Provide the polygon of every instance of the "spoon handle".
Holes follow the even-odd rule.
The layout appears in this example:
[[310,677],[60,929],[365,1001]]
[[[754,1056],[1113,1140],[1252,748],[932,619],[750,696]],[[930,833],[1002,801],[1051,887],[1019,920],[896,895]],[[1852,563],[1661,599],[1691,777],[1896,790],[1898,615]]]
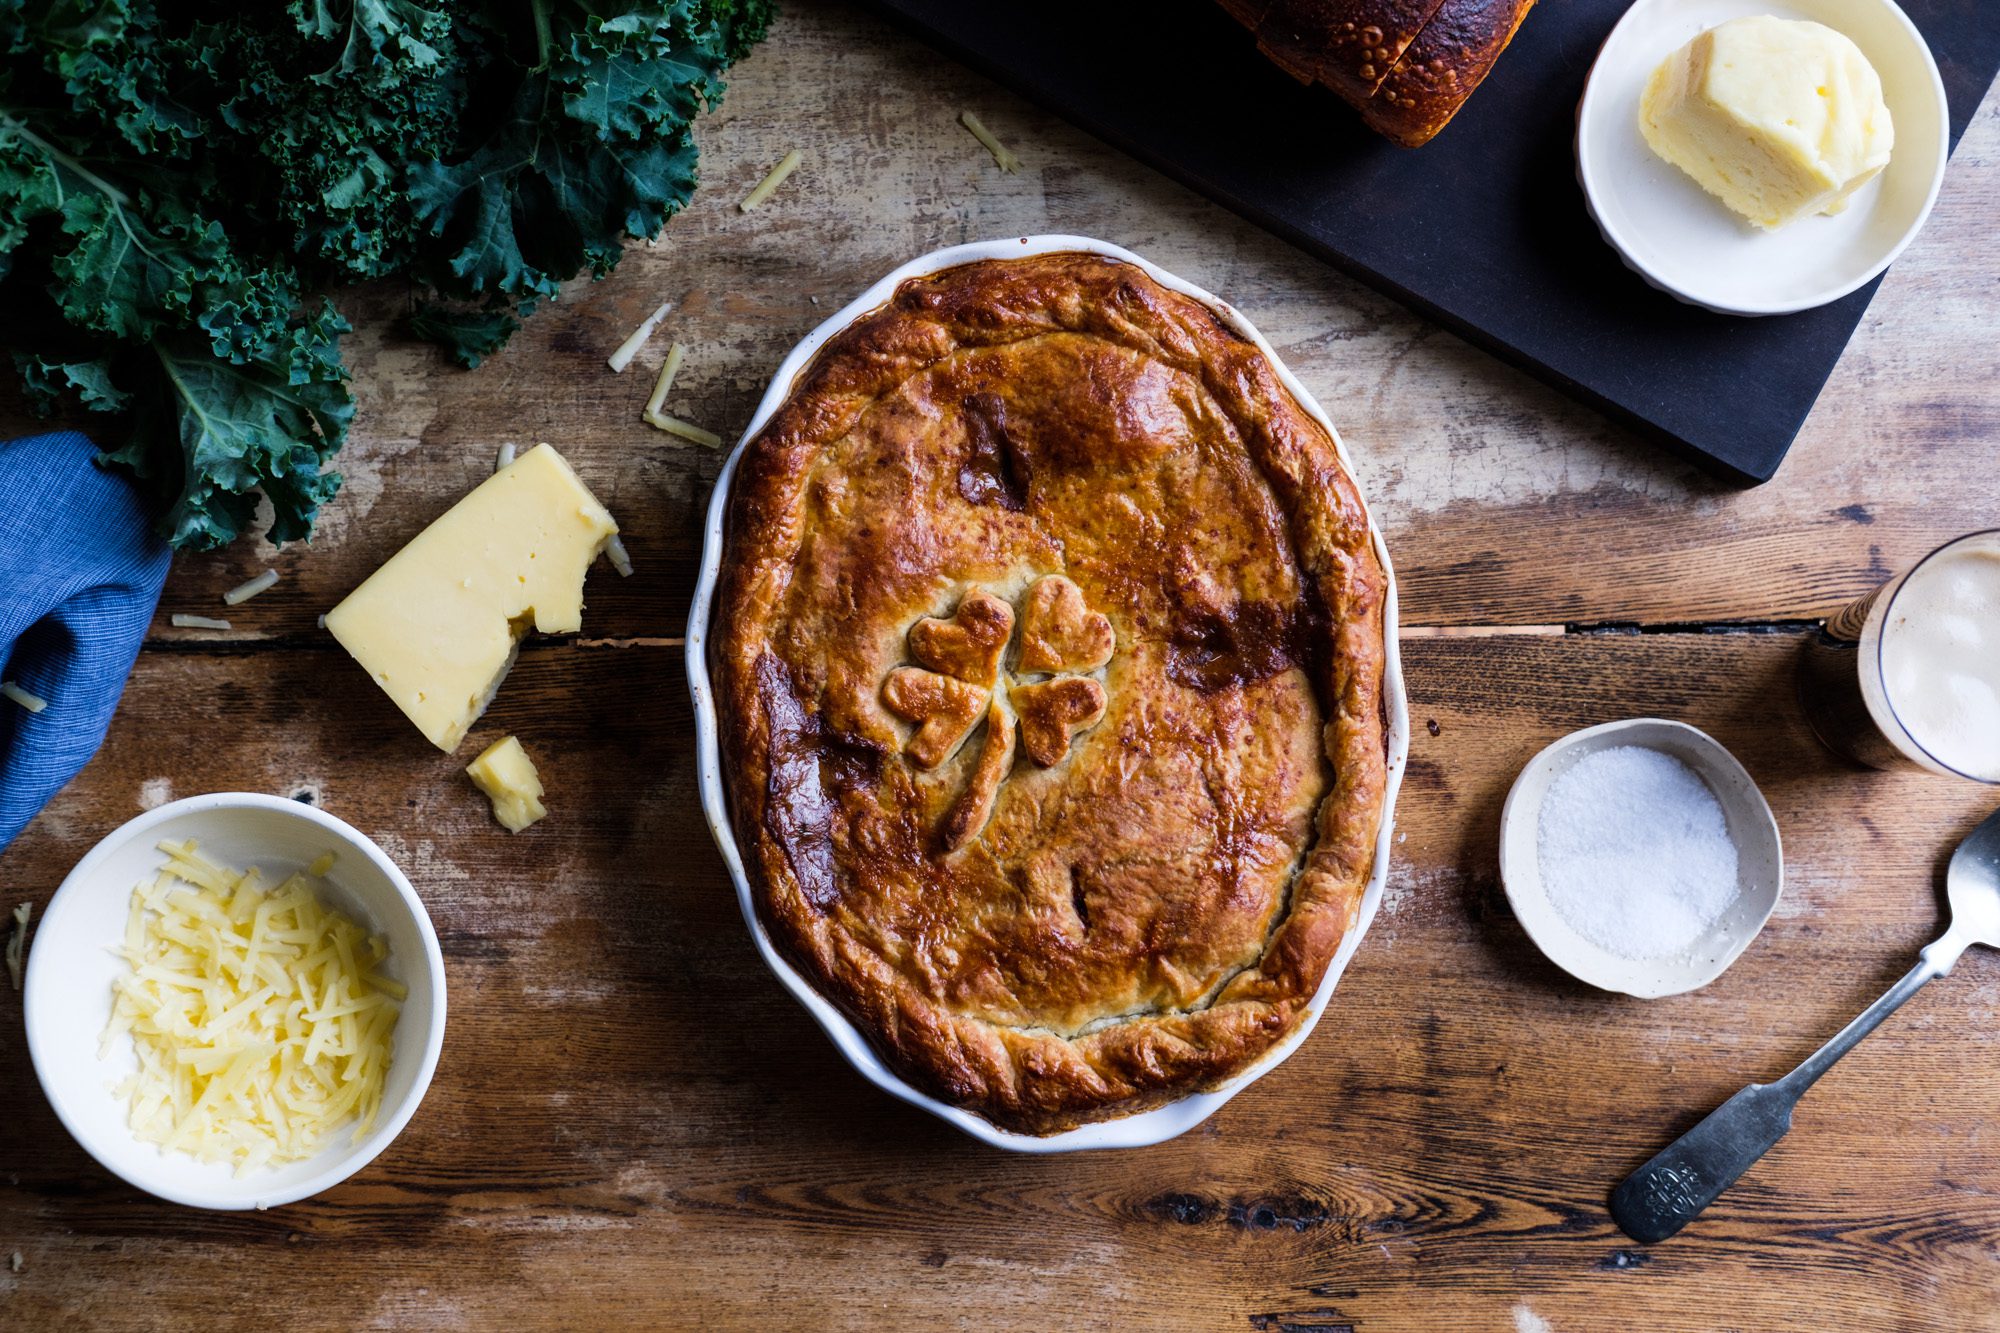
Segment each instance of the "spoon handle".
[[1788,1132],[1795,1103],[1829,1067],[1927,983],[1945,970],[1927,956],[1881,997],[1785,1077],[1773,1083],[1746,1086],[1621,1183],[1610,1198],[1610,1212],[1620,1228],[1635,1240],[1649,1244],[1674,1235],[1718,1197]]

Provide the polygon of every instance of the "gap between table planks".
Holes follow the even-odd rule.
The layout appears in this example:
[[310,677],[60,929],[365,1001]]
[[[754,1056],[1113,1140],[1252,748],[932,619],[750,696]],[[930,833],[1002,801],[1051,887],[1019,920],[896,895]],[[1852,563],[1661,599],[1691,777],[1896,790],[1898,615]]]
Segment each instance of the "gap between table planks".
[[[465,373],[395,329],[409,296],[391,283],[342,294],[357,329],[345,341],[360,400],[353,435],[337,463],[349,479],[311,547],[242,542],[218,556],[179,561],[161,610],[161,638],[170,611],[216,614],[221,592],[273,565],[295,595],[260,598],[226,613],[254,635],[300,633],[441,508],[488,473],[498,442],[550,440],[565,451],[621,520],[646,578],[592,588],[591,635],[630,638],[680,633],[698,562],[704,505],[721,456],[661,434],[638,420],[656,368],[676,338],[691,349],[669,407],[733,440],[785,350],[864,287],[913,254],[964,240],[1045,231],[1089,232],[1126,245],[1229,299],[1254,320],[1342,428],[1367,494],[1392,541],[1410,623],[1484,625],[1804,618],[1827,613],[1950,535],[2000,521],[1994,440],[2000,431],[2000,336],[1996,336],[1990,219],[2000,214],[2000,104],[1989,94],[1953,161],[1932,220],[1890,274],[1777,480],[1748,492],[1728,488],[932,52],[870,13],[833,3],[787,10],[773,36],[731,75],[732,98],[699,125],[706,184],[655,246],[635,246],[610,279],[573,282],[484,367]],[[665,297],[678,303],[658,336],[623,377],[610,374],[603,359]],[[1003,176],[955,117],[971,105],[1025,157],[1023,173]],[[735,201],[791,146],[807,160],[773,202],[746,216]],[[0,422],[30,428],[2,375]]]
[[[1786,1327],[1804,1303],[1830,1324],[1905,1329],[1978,1321],[2000,1295],[2000,1145],[1987,1130],[2000,1075],[1984,1025],[2000,995],[2000,962],[1978,951],[1861,1048],[1804,1103],[1793,1136],[1689,1233],[1653,1250],[1628,1244],[1603,1211],[1608,1186],[1742,1082],[1779,1073],[1897,974],[1937,926],[1941,855],[1990,799],[1958,784],[1848,769],[1813,743],[1786,688],[1799,633],[1424,638],[1405,644],[1415,731],[1389,894],[1323,1025],[1296,1056],[1187,1138],[1141,1152],[1036,1160],[990,1152],[876,1091],[850,1070],[755,958],[696,802],[680,650],[532,645],[470,747],[517,730],[543,765],[554,815],[519,838],[495,827],[452,758],[433,752],[335,649],[145,653],[102,753],[7,855],[6,880],[39,902],[87,842],[152,798],[240,786],[318,801],[372,834],[411,874],[437,922],[451,980],[452,1022],[436,1084],[408,1132],[360,1177],[318,1199],[263,1215],[203,1215],[158,1204],[105,1177],[65,1136],[37,1092],[16,1027],[0,1048],[0,1249],[23,1249],[23,1273],[0,1278],[8,1325],[125,1324],[211,1311],[214,1291],[233,1293],[215,1327],[252,1327],[309,1289],[315,1308],[359,1323],[564,1326],[584,1307],[598,1320],[709,1327],[787,1320],[807,1327],[924,1325],[1191,1327],[1506,1327],[1521,1304],[1555,1326]],[[1772,801],[1790,852],[1785,901],[1757,945],[1705,992],[1648,1003],[1590,992],[1543,962],[1507,912],[1494,869],[1499,802],[1520,763],[1555,734],[1625,712],[1684,717],[1739,754]]]
[[[602,284],[575,283],[488,366],[466,375],[391,330],[404,294],[382,285],[346,298],[361,411],[342,464],[351,479],[313,547],[182,558],[104,752],[0,860],[0,885],[40,907],[77,855],[146,799],[243,786],[317,800],[381,839],[425,895],[447,951],[454,1017],[437,1083],[406,1135],[353,1183],[273,1215],[205,1216],[154,1203],[106,1177],[65,1136],[35,1089],[15,1020],[0,1041],[0,1249],[23,1251],[22,1273],[0,1272],[0,1324],[259,1327],[281,1318],[400,1325],[946,1326],[1297,1329],[1691,1327],[1972,1327],[2000,1306],[2000,1149],[1990,1131],[2000,962],[1978,952],[1868,1041],[1804,1103],[1793,1135],[1689,1234],[1650,1250],[1625,1243],[1602,1209],[1610,1184],[1743,1082],[1781,1072],[1893,978],[1936,927],[1942,856],[1992,798],[1945,782],[1847,769],[1809,740],[1787,684],[1801,628],[1947,535],[2000,519],[1991,437],[2000,420],[1989,220],[2000,207],[2000,117],[1990,96],[1958,154],[1932,223],[1893,272],[1776,483],[1733,493],[845,5],[791,6],[700,131],[708,182],[692,207]],[[1400,570],[1415,735],[1388,900],[1321,1028],[1296,1056],[1187,1138],[1138,1153],[1034,1161],[989,1152],[875,1091],[849,1070],[756,960],[696,803],[680,638],[717,456],[652,433],[636,416],[668,340],[691,346],[671,410],[728,434],[744,423],[783,351],[860,288],[911,254],[963,239],[1079,230],[1124,243],[1239,304],[1340,422]],[[1701,994],[1644,1004],[1586,991],[1540,960],[1507,912],[1494,865],[1499,800],[1528,754],[1572,727],[1649,712],[1711,729],[1766,787],[1788,843],[1787,897],[1763,938]],[[494,827],[455,759],[432,752],[314,625],[314,618],[489,468],[495,443],[549,438],[623,519],[639,576],[591,575],[586,640],[534,642],[474,742],[518,730],[549,776],[554,815],[518,839]],[[680,302],[661,337],[622,379],[601,360],[663,296]],[[791,146],[808,162],[766,209],[746,218],[733,201]],[[954,120],[973,106],[1028,163],[1005,178]],[[270,563],[286,581],[226,613],[219,594]],[[229,636],[169,628],[172,611],[229,615]]]

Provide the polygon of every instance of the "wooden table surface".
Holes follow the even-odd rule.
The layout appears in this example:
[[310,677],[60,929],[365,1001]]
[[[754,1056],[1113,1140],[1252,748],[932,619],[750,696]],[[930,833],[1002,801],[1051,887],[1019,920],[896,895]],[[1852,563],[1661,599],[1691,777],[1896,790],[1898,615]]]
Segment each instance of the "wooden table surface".
[[[706,186],[692,207],[602,284],[576,283],[486,368],[464,374],[391,329],[405,293],[386,287],[345,296],[360,407],[340,494],[312,546],[181,558],[103,752],[0,859],[0,894],[40,905],[92,842],[143,807],[196,792],[243,788],[308,798],[371,833],[410,873],[437,924],[450,977],[450,1030],[430,1095],[402,1138],[358,1177],[314,1200],[256,1215],[209,1215],[160,1204],[111,1178],[68,1139],[37,1090],[13,1003],[0,1027],[0,1256],[0,1326],[409,1326],[1103,1327],[1272,1330],[2000,1327],[2000,960],[1978,950],[1856,1051],[1802,1104],[1792,1136],[1686,1234],[1652,1249],[1626,1242],[1604,1210],[1610,1186],[1741,1084],[1781,1073],[1895,978],[1938,927],[1945,853],[1996,801],[1975,785],[1853,769],[1814,744],[1790,685],[1804,626],[1951,534],[2000,521],[1999,103],[1981,107],[1924,234],[1896,266],[1777,480],[1752,492],[1728,489],[930,51],[861,7],[794,2],[700,128]],[[667,336],[618,379],[602,359],[661,298],[679,302],[666,331],[692,349],[671,409],[733,437],[786,349],[848,297],[912,254],[966,240],[1052,230],[1119,241],[1239,304],[1340,422],[1400,570],[1414,740],[1384,907],[1318,1030],[1295,1056],[1185,1138],[1148,1150],[1036,1159],[992,1151],[866,1085],[757,960],[697,805],[681,638],[717,454],[654,433],[637,418]],[[1731,746],[1770,797],[1790,856],[1784,899],[1763,935],[1726,976],[1699,993],[1645,1003],[1591,991],[1544,962],[1508,911],[1495,870],[1498,807],[1522,762],[1567,729],[1642,713],[1689,720]],[[592,572],[584,637],[532,642],[472,744],[454,759],[431,749],[314,623],[315,618],[490,468],[497,442],[547,439],[563,449],[626,527],[637,576]],[[514,730],[543,763],[552,815],[520,837],[499,830],[460,770],[479,743]],[[219,613],[218,593],[269,564],[285,579],[218,634],[168,628],[170,612]],[[744,216],[734,203],[790,147],[806,164],[764,210]],[[972,106],[1027,164],[1005,177],[954,119]],[[0,402],[0,432],[31,424]]]

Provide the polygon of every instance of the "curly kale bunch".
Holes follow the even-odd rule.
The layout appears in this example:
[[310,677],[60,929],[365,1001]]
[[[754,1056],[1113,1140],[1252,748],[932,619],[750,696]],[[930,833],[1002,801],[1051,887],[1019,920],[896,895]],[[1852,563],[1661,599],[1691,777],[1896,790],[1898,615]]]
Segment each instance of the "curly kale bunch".
[[93,410],[122,414],[104,461],[130,469],[160,502],[162,532],[176,547],[206,549],[231,542],[249,521],[260,489],[273,505],[272,541],[302,539],[341,479],[328,468],[354,412],[338,342],[349,327],[320,291],[347,281],[403,273],[426,295],[410,323],[470,367],[502,345],[536,304],[584,268],[600,276],[617,264],[624,238],[651,238],[691,195],[697,174],[691,120],[723,92],[722,72],[765,32],[771,0],[288,0],[0,0],[0,323],[31,405],[46,409],[66,394]]

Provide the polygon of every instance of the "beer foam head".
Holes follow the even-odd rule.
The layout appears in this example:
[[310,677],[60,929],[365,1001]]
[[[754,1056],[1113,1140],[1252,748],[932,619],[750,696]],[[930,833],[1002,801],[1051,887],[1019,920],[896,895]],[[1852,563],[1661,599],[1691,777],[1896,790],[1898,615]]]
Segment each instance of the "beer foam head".
[[1881,630],[1880,651],[1884,688],[1893,711],[1910,738],[1938,762],[1970,777],[2000,783],[2000,533],[1985,533],[1951,544],[1912,571],[1889,605]]

